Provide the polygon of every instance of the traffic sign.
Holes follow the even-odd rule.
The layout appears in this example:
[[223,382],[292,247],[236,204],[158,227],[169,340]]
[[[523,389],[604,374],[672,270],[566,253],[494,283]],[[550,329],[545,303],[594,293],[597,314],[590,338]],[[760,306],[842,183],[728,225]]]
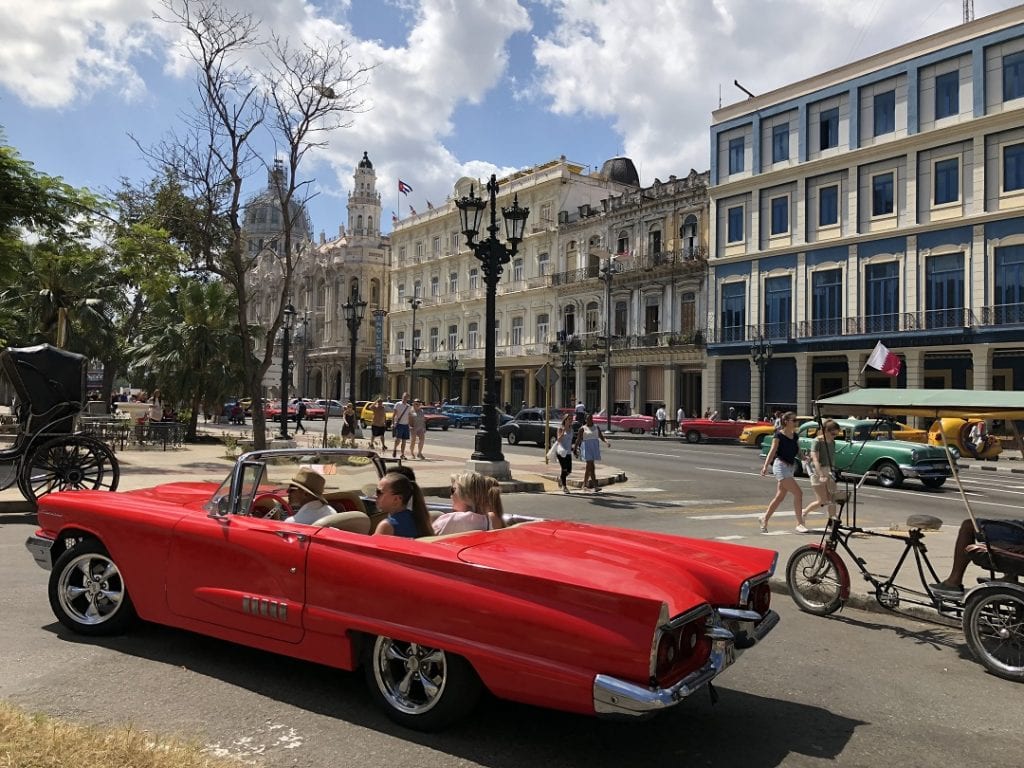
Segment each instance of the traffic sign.
[[538,384],[544,387],[554,386],[559,380],[559,372],[551,364],[547,363],[536,371],[535,378]]

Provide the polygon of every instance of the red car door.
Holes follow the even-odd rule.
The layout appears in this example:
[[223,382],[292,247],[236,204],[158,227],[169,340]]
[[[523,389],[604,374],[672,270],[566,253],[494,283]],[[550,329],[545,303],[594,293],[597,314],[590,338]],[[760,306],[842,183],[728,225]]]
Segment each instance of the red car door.
[[184,517],[175,528],[172,538],[166,579],[168,608],[177,615],[287,642],[299,642],[303,636],[302,614],[304,606],[306,561],[311,534],[315,529],[305,525],[234,515],[217,518],[199,515]]

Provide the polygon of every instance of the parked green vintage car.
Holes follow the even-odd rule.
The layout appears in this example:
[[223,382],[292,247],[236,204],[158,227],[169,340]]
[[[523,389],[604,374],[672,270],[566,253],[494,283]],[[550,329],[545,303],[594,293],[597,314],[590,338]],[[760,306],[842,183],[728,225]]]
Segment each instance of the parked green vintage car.
[[[835,467],[841,473],[862,475],[870,471],[876,472],[878,484],[888,488],[900,487],[906,478],[916,478],[929,488],[940,488],[952,473],[943,448],[912,442],[892,439],[891,423],[872,419],[835,419],[842,431],[836,440]],[[814,420],[801,425],[797,431],[802,451],[808,451],[819,430],[819,424]],[[768,455],[772,441],[768,438],[762,443],[761,456]],[[803,474],[798,465],[797,474]]]

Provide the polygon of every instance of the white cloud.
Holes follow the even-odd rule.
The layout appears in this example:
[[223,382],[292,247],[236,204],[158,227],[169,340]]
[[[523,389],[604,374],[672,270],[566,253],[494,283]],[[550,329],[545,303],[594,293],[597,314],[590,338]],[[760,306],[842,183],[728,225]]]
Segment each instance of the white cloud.
[[[535,40],[538,85],[551,110],[559,114],[595,114],[611,118],[628,154],[639,165],[643,184],[655,177],[708,167],[708,129],[712,111],[719,106],[719,88],[724,105],[746,97],[733,85],[734,78],[754,93],[762,93],[952,26],[960,21],[960,3],[936,3],[931,0],[837,2],[818,0],[649,0],[630,4],[619,0],[545,0],[558,19],[553,31]],[[1006,0],[978,4],[978,14],[991,13],[1018,3]]]

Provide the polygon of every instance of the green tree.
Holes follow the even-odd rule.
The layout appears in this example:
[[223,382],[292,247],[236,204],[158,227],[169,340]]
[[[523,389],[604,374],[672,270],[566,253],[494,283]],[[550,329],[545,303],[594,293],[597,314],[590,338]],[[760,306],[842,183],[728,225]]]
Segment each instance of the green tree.
[[143,322],[140,337],[145,340],[130,350],[136,380],[161,389],[165,401],[185,404],[190,412],[186,440],[195,440],[198,416],[205,406],[218,408],[228,395],[237,392],[242,383],[241,366],[242,347],[235,319],[237,315],[233,292],[221,281],[204,282],[193,278],[182,278],[174,289],[163,298],[153,302]]

